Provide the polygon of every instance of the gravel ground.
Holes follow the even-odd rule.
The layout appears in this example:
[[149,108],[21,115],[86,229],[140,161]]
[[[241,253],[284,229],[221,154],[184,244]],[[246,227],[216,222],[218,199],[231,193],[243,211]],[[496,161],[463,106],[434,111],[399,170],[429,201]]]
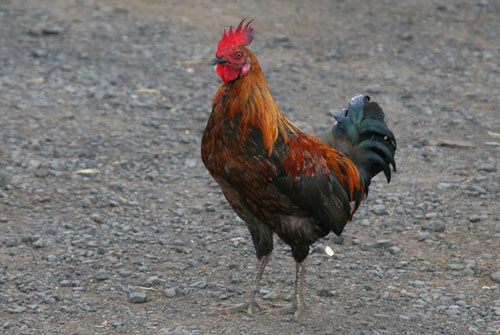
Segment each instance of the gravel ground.
[[[498,206],[500,198],[500,121],[499,112],[500,6],[498,1],[409,1],[318,1],[307,5],[300,1],[251,1],[81,0],[0,0],[0,334],[497,334],[500,328],[500,220]],[[332,122],[330,113],[345,106],[349,98],[363,92],[382,104],[398,140],[398,172],[389,186],[379,177],[372,185],[370,195],[340,239],[330,235],[315,246],[309,260],[306,287],[307,314],[296,323],[290,315],[213,315],[218,307],[243,300],[256,264],[253,247],[244,224],[235,215],[202,165],[198,146],[219,81],[212,67],[186,62],[212,59],[222,29],[246,16],[255,18],[255,40],[251,47],[259,59],[279,106],[297,124],[313,134],[326,130]],[[278,241],[260,293],[264,305],[283,304],[292,297],[295,267],[287,246]],[[323,253],[326,245],[335,250],[333,258]]]

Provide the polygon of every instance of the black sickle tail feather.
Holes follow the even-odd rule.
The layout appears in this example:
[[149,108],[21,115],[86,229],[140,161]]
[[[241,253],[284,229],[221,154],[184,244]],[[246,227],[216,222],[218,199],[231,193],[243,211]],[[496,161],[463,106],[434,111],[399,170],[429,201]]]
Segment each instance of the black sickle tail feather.
[[383,170],[388,182],[390,182],[391,176],[391,172],[390,165],[396,172],[395,154],[397,145],[394,135],[384,122],[384,113],[380,106],[375,102],[370,102],[370,96],[359,95],[351,99],[348,109],[344,109],[339,115],[335,115],[336,122],[332,129],[332,146],[342,152],[354,162],[360,171],[364,184],[366,195],[372,178]]

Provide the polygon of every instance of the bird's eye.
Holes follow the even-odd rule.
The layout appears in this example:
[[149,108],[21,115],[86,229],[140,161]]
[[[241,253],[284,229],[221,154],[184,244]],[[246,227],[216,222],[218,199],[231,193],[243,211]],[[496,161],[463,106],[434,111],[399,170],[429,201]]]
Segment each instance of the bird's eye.
[[242,52],[238,51],[239,52],[236,52],[234,56],[235,58],[235,59],[239,60],[242,56]]

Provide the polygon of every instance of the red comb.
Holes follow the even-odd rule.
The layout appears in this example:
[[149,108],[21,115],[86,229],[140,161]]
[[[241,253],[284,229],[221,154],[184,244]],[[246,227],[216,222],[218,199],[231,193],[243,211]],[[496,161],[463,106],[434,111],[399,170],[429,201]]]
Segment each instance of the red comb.
[[217,51],[216,56],[223,54],[232,47],[240,45],[245,46],[249,45],[253,39],[253,28],[251,25],[254,19],[250,19],[244,27],[243,25],[246,18],[244,18],[239,24],[233,32],[233,26],[231,25],[227,34],[225,29],[223,36],[218,43]]

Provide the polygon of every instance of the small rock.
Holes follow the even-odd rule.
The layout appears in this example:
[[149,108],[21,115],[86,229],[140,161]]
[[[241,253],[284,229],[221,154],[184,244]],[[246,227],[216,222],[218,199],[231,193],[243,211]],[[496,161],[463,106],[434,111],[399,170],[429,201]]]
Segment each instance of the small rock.
[[101,215],[97,214],[99,213],[95,213],[90,216],[90,217],[94,222],[99,223],[103,223],[104,221],[104,220]]
[[419,232],[418,235],[417,240],[420,242],[422,242],[430,238],[431,237],[430,233],[426,232]]
[[424,107],[420,109],[420,113],[427,116],[431,116],[433,113],[433,111],[428,107]]
[[175,288],[165,288],[163,292],[166,297],[168,298],[172,298],[176,296],[176,292]]
[[242,280],[240,272],[236,269],[232,269],[228,272],[227,277],[231,283],[240,283]]
[[500,271],[496,272],[494,272],[490,274],[490,276],[491,280],[495,282],[496,283],[500,283]]
[[47,255],[46,259],[47,259],[48,262],[53,262],[57,260],[57,257],[54,255]]
[[371,210],[376,214],[379,215],[387,215],[387,211],[385,205],[381,204],[377,204],[379,205],[374,205]]
[[426,220],[430,220],[435,218],[437,215],[437,213],[433,212],[429,212],[431,213],[426,213],[424,217],[425,217]]
[[32,246],[36,248],[43,248],[45,245],[43,240],[41,239],[38,240],[32,243]]
[[148,278],[147,278],[145,287],[151,287],[160,284],[161,282],[160,278],[157,276],[152,276]]
[[332,238],[332,242],[335,244],[337,244],[342,245],[344,243],[344,239],[345,240],[343,235],[339,235],[341,236],[335,236]]
[[203,209],[201,206],[197,205],[195,206],[193,206],[192,209],[192,213],[194,214],[198,214],[202,213]]
[[263,299],[266,300],[277,300],[279,297],[279,295],[275,292],[272,291],[268,293],[263,296]]
[[189,285],[191,287],[196,288],[203,289],[207,287],[207,283],[204,281],[200,281]]
[[333,297],[334,295],[334,294],[331,290],[324,288],[318,290],[318,296],[323,297]]
[[409,41],[413,40],[413,35],[409,32],[400,32],[402,33],[398,33],[400,34],[398,35],[400,39],[405,41]]
[[366,86],[364,89],[365,92],[369,94],[376,94],[381,92],[381,88],[379,84],[371,84],[373,85]]
[[442,222],[434,222],[434,223],[431,230],[435,232],[443,232],[445,229],[445,224]]
[[103,281],[109,279],[109,274],[106,270],[102,269],[98,271],[97,272],[95,275],[95,279],[99,281]]
[[447,265],[448,269],[455,271],[463,270],[466,267],[462,264],[451,263]]
[[213,205],[206,205],[205,208],[206,212],[214,212],[216,211],[216,207]]
[[190,159],[186,159],[185,164],[186,167],[192,169],[196,167],[197,165],[197,160],[193,158],[188,158]]
[[478,169],[479,171],[492,172],[496,172],[497,170],[495,164],[491,163],[484,163],[486,164],[482,164]]
[[472,223],[475,223],[480,222],[481,219],[480,216],[476,215],[473,215],[469,217],[469,221]]
[[394,254],[392,255],[396,254],[398,254],[402,251],[401,250],[400,248],[396,246],[393,246],[388,248],[389,253]]
[[128,302],[131,303],[145,303],[147,300],[147,293],[145,292],[140,291],[137,291],[129,293],[128,298]]
[[392,246],[392,241],[388,239],[384,239],[382,240],[377,240],[375,243],[374,247],[377,248],[386,248]]
[[13,314],[18,314],[22,313],[26,311],[26,307],[17,305],[18,304],[13,304],[11,308],[7,309],[7,312]]
[[40,236],[36,235],[32,235],[28,236],[25,236],[21,238],[21,241],[24,243],[30,243],[30,244],[34,242],[39,240],[40,238]]

